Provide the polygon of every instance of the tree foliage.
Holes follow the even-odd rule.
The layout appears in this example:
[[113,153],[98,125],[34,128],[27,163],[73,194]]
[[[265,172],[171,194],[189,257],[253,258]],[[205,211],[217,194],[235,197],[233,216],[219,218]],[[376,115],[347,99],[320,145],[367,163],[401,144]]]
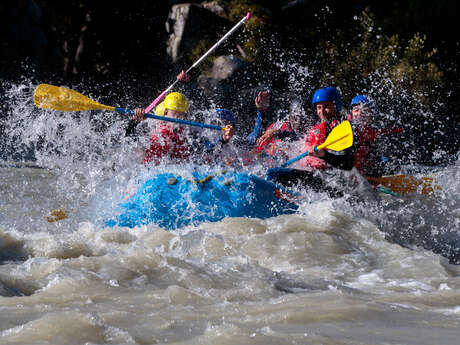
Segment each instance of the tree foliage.
[[358,25],[353,36],[353,40],[347,42],[343,35],[339,35],[333,40],[321,40],[318,55],[325,69],[321,80],[325,84],[334,84],[341,85],[348,96],[372,89],[373,75],[389,78],[393,88],[405,90],[417,96],[425,105],[433,101],[432,96],[436,96],[436,90],[443,86],[443,73],[437,65],[434,58],[437,53],[437,48],[427,49],[425,45],[426,36],[417,32],[407,41],[402,40],[397,34],[389,36],[382,32],[382,28],[376,27],[373,13],[367,8],[359,17],[355,17]]

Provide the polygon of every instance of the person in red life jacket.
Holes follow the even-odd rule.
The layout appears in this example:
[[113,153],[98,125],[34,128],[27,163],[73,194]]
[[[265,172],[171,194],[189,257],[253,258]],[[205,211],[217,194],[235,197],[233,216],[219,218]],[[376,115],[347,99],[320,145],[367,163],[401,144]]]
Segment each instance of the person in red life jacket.
[[381,176],[385,173],[390,173],[388,159],[382,155],[378,146],[385,135],[403,132],[402,128],[395,127],[377,128],[373,126],[373,122],[376,111],[374,102],[365,95],[357,95],[352,100],[350,104],[350,113],[347,118],[352,124],[355,135],[358,141],[357,149],[354,160],[354,167],[364,176]]
[[[301,133],[305,125],[305,116],[301,100],[296,98],[291,101],[287,118],[273,123],[268,127],[264,134],[255,141],[255,146],[250,152],[253,157],[258,161],[265,167],[272,167],[278,165],[289,158],[288,152],[290,149],[290,144],[298,140]],[[263,97],[264,95],[259,94],[255,101],[258,112],[258,119],[261,111],[266,111],[269,106],[269,98],[265,99]],[[263,101],[264,107],[260,106]]]
[[[183,160],[188,158],[193,151],[186,140],[183,125],[167,123],[162,121],[157,124],[157,127],[150,139],[151,140],[150,147],[145,151],[144,158],[144,163],[149,163],[153,162],[159,164],[162,159],[166,157],[173,160]],[[189,101],[183,94],[176,92],[172,92],[165,97],[164,101],[159,104],[155,110],[155,115],[164,115],[171,118],[186,119],[186,115],[189,109]],[[134,120],[141,121],[145,119],[145,111],[141,108],[135,108]]]
[[339,90],[334,87],[325,87],[317,90],[313,95],[312,104],[315,109],[320,120],[320,123],[316,124],[308,131],[303,147],[303,151],[309,151],[309,155],[302,161],[301,165],[309,170],[305,170],[286,168],[276,168],[268,169],[267,174],[267,179],[290,187],[296,185],[308,186],[316,191],[325,191],[331,196],[341,196],[341,192],[328,186],[320,172],[327,169],[331,166],[337,168],[345,170],[352,170],[356,147],[352,147],[343,151],[331,153],[325,150],[314,151],[315,147],[322,144],[325,140],[334,126],[340,122],[340,112],[342,108],[342,98]]
[[[286,120],[274,122],[267,129],[263,135],[259,137],[255,143],[256,145],[255,149],[257,153],[265,152],[265,153],[273,156],[277,154],[280,144],[284,141],[293,141],[298,140],[298,138],[303,126],[303,111],[300,100],[294,99],[291,103],[288,116]],[[258,106],[258,99],[256,99],[256,106]],[[267,101],[266,105],[267,109],[269,105]]]
[[[325,140],[334,126],[340,122],[340,112],[342,108],[342,100],[340,92],[334,87],[320,88],[313,94],[312,104],[315,109],[320,121],[309,130],[305,138],[304,144],[301,150],[302,152],[311,151],[314,147],[322,144]],[[326,161],[314,155],[309,155],[298,162],[300,167],[310,169],[327,169],[329,166]]]
[[370,172],[372,167],[377,161],[375,157],[371,157],[375,154],[375,149],[374,144],[379,134],[378,129],[371,127],[372,118],[374,113],[374,106],[366,95],[357,95],[352,100],[350,104],[350,114],[347,115],[348,120],[352,123],[355,135],[359,141],[359,147],[356,153],[354,161],[354,165],[363,176],[372,175]]
[[[199,145],[190,138],[186,130],[186,126],[178,124],[172,124],[168,122],[164,122],[160,121],[155,132],[152,134],[150,146],[145,152],[144,157],[144,163],[152,163],[159,164],[164,157],[174,161],[183,161],[188,160],[193,153],[198,153]],[[189,101],[183,94],[176,92],[172,92],[165,97],[164,101],[159,104],[155,110],[155,115],[164,116],[181,119],[186,119],[189,108]],[[222,141],[226,142],[233,136],[234,130],[231,125],[224,128],[222,135]],[[134,120],[141,121],[145,119],[145,110],[140,108],[135,109]]]

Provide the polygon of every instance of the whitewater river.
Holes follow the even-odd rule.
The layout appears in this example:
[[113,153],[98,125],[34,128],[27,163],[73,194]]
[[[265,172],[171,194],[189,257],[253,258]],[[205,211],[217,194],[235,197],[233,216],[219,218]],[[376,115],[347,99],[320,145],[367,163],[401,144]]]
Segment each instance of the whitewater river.
[[[113,120],[102,130],[86,119],[92,115],[109,120],[114,114],[93,114],[82,116],[36,110],[19,86],[8,95],[15,106],[5,130],[8,141],[17,147],[35,145],[34,161],[0,160],[0,344],[396,344],[460,344],[460,266],[453,263],[460,258],[460,236],[459,163],[435,171],[442,191],[431,197],[414,196],[399,198],[387,195],[374,196],[351,202],[346,198],[333,200],[324,195],[309,192],[296,214],[264,219],[228,218],[216,223],[205,223],[168,232],[151,224],[140,228],[104,228],[102,219],[147,170],[140,165],[142,141],[131,141],[122,136],[123,119]],[[64,208],[67,218],[54,222],[47,221],[51,211]]]

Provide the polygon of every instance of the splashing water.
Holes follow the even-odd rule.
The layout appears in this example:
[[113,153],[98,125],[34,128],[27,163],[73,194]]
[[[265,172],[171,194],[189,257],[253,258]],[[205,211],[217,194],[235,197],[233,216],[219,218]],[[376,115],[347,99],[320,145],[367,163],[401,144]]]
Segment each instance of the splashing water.
[[[233,343],[250,344],[311,343],[375,344],[380,343],[455,344],[458,340],[460,271],[454,263],[460,256],[459,160],[450,166],[429,168],[419,165],[405,166],[403,172],[435,175],[443,191],[429,198],[417,195],[400,198],[372,193],[359,198],[347,197],[333,200],[323,194],[306,191],[297,213],[264,219],[226,218],[218,222],[186,226],[174,231],[165,231],[152,223],[135,229],[117,227],[110,229],[101,227],[96,218],[113,209],[132,187],[137,188],[152,172],[140,163],[148,139],[124,137],[126,120],[119,115],[103,112],[65,113],[36,109],[31,100],[33,85],[13,85],[6,95],[8,110],[3,118],[2,161],[0,168],[0,296],[0,335],[4,344],[25,343],[80,343],[129,344],[177,343],[192,344]],[[62,207],[67,211],[67,219],[50,223],[45,218],[51,211]],[[188,167],[163,165],[157,171],[187,174]],[[260,175],[266,168],[259,166],[247,171]]]

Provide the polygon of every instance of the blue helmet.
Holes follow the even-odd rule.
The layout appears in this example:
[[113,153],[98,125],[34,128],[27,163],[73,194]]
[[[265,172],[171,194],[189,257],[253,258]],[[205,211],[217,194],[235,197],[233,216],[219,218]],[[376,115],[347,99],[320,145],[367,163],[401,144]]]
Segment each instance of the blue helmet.
[[334,87],[329,87],[325,88],[317,89],[313,96],[312,102],[313,106],[317,103],[326,101],[330,101],[334,103],[338,113],[342,108],[342,98],[340,93],[339,90]]
[[355,105],[360,104],[369,104],[367,105],[371,106],[372,102],[369,98],[364,95],[356,95],[352,100],[350,104],[350,108],[351,108]]
[[235,122],[235,117],[234,113],[230,110],[226,109],[216,109],[216,112],[219,118],[220,119],[226,122],[229,122],[233,124],[234,126]]

